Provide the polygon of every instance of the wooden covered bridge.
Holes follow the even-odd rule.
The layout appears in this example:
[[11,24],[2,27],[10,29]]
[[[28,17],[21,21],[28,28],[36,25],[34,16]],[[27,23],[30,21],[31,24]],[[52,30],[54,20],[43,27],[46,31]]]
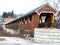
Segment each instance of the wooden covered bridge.
[[34,28],[49,28],[54,27],[54,17],[56,12],[57,12],[53,7],[48,4],[45,4],[31,11],[23,16],[20,17],[16,19],[6,23],[5,26],[5,28],[10,29],[17,30],[18,28],[20,32],[24,31],[28,31],[33,33],[34,32]]

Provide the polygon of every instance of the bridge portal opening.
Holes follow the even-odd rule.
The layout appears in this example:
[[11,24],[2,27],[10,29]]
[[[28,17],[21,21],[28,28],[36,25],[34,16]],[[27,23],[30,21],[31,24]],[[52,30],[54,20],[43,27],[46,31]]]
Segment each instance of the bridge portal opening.
[[49,28],[53,25],[54,21],[54,20],[53,16],[54,17],[53,13],[41,13],[39,18],[40,18],[39,24],[39,28],[43,28],[48,27]]

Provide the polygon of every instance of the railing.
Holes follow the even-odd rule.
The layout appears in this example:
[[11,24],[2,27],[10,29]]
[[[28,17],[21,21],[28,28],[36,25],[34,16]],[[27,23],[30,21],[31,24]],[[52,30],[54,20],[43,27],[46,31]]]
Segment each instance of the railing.
[[56,28],[60,28],[60,21],[55,21],[54,26]]
[[4,31],[6,30],[0,30],[0,35],[6,37],[4,36],[13,37],[23,37],[21,38],[25,37],[24,34],[12,34],[9,32]]
[[52,28],[46,28],[48,29],[44,28],[35,28],[34,33],[34,41],[44,43],[60,43],[60,29]]

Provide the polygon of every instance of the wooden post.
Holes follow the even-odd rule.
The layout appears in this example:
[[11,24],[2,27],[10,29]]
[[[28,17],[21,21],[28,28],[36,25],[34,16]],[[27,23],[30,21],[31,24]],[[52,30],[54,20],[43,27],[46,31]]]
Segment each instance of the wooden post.
[[51,19],[52,27],[54,27],[54,15],[51,15]]
[[38,18],[36,22],[36,26],[39,27],[40,27],[41,19],[39,14],[37,17]]

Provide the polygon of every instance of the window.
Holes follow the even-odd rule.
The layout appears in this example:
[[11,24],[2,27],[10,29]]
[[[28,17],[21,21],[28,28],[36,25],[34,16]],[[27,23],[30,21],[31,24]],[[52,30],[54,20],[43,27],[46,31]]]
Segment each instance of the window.
[[28,16],[27,21],[27,23],[30,23],[30,18]]
[[28,23],[30,23],[32,19],[32,15],[31,15],[27,17],[28,21]]
[[21,24],[23,24],[22,18],[21,20]]

